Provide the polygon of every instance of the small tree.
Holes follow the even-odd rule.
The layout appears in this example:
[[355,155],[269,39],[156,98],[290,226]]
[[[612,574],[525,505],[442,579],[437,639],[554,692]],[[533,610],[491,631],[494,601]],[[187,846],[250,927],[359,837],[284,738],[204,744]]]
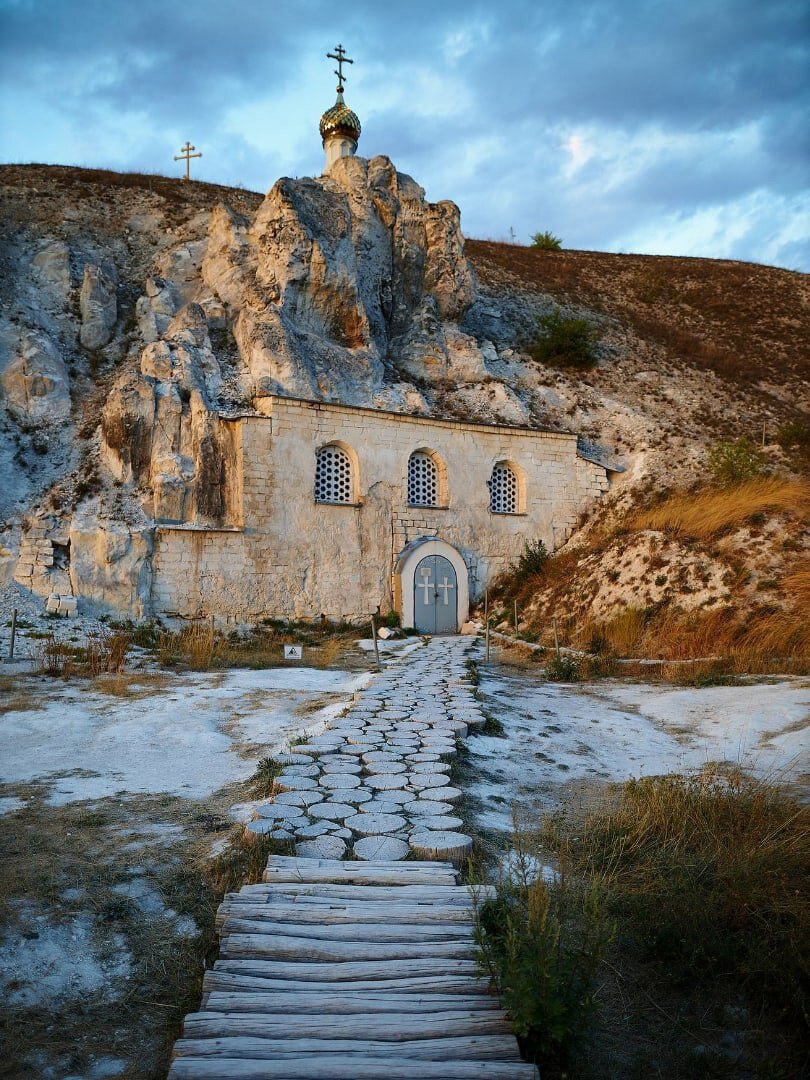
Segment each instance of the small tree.
[[528,351],[532,358],[544,363],[560,366],[568,366],[583,369],[594,367],[597,362],[595,347],[599,335],[595,327],[585,319],[563,317],[562,311],[558,309],[550,314],[538,317],[538,324],[546,332],[528,347]]
[[563,240],[547,230],[541,233],[539,232],[532,235],[532,247],[543,250],[552,251],[557,251],[561,250]]
[[709,449],[709,466],[716,483],[724,487],[731,487],[753,479],[764,472],[765,458],[761,451],[745,436],[733,441],[720,441]]

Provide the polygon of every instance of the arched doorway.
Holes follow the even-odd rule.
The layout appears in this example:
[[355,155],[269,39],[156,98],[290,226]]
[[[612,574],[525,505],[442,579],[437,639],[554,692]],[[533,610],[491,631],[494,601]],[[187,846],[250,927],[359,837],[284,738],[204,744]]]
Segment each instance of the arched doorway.
[[469,610],[469,588],[467,567],[460,553],[450,545],[434,537],[426,537],[410,542],[397,559],[394,571],[394,599],[404,627],[410,627],[427,634],[457,633],[463,623],[467,621]]
[[457,580],[455,571],[451,563],[441,555],[427,555],[417,565],[414,577],[414,628],[422,633],[433,634],[455,633],[458,629],[457,620]]

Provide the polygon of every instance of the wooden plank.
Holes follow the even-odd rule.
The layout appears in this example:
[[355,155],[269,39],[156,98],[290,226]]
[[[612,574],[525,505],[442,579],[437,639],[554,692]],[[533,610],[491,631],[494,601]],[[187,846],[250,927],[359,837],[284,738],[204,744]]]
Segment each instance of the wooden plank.
[[313,865],[290,868],[267,867],[263,875],[263,881],[270,884],[281,882],[315,884],[343,884],[350,883],[374,885],[414,885],[453,886],[456,878],[441,871],[435,874],[425,870],[403,873],[400,866],[408,864],[396,864],[391,869],[371,863],[359,862],[340,864],[337,860],[334,867],[318,865],[319,859],[310,859]]
[[459,977],[477,977],[480,968],[474,959],[444,959],[432,958],[361,961],[353,960],[330,963],[292,961],[280,961],[252,956],[248,957],[221,958],[215,962],[214,970],[253,976],[311,982],[329,981],[342,982],[410,977],[449,975]]
[[511,1034],[511,1028],[501,1013],[461,1010],[426,1013],[386,1013],[361,1015],[323,1014],[296,1014],[292,1023],[289,1015],[250,1013],[226,1014],[208,1011],[189,1014],[184,1020],[183,1035],[188,1038],[212,1038],[241,1035],[287,1038],[308,1036],[347,1039],[372,1039],[394,1043],[422,1038],[484,1034]]
[[411,977],[355,980],[350,982],[322,981],[312,982],[238,974],[215,968],[205,972],[203,983],[203,1009],[208,994],[217,991],[244,992],[263,991],[281,991],[293,993],[300,990],[311,990],[315,988],[321,992],[335,995],[347,992],[378,991],[384,989],[393,992],[412,992],[463,995],[479,994],[486,996],[489,992],[487,980],[463,975],[431,975]]
[[220,931],[223,937],[239,934],[299,937],[311,940],[336,940],[348,942],[369,943],[381,941],[423,943],[429,941],[446,941],[465,942],[473,938],[473,925],[456,923],[444,924],[439,922],[413,923],[402,922],[392,913],[390,919],[383,922],[363,923],[332,923],[328,922],[300,924],[293,922],[278,922],[268,919],[228,918]]
[[209,994],[203,1011],[231,1013],[304,1013],[314,1014],[322,1011],[332,1015],[366,1013],[404,1013],[465,1010],[473,1012],[488,1011],[504,1015],[496,998],[485,995],[455,995],[397,992],[389,990],[365,991],[346,989],[336,996],[318,988],[304,991],[227,992],[219,991]]
[[456,905],[444,905],[400,903],[393,900],[389,902],[377,902],[331,901],[319,904],[297,903],[288,904],[270,903],[261,904],[251,903],[232,904],[224,903],[219,907],[216,918],[217,926],[221,926],[227,919],[258,919],[282,922],[294,920],[300,924],[328,921],[332,923],[370,923],[393,918],[400,922],[411,923],[433,922],[469,924],[472,920],[472,910]]
[[178,1057],[173,1061],[167,1080],[384,1080],[492,1080],[538,1080],[539,1075],[535,1066],[520,1062],[477,1061],[435,1062],[417,1059],[408,1061],[397,1056],[360,1058],[353,1055],[318,1055],[302,1059],[248,1060],[237,1058],[210,1058]]
[[[266,868],[275,872],[286,872],[295,873],[316,868],[338,874],[357,870],[359,864],[354,860],[339,860],[326,858],[270,855]],[[457,872],[451,863],[446,861],[418,860],[411,860],[404,862],[398,860],[384,861],[375,861],[373,865],[377,869],[394,871],[403,877],[418,876],[426,874],[432,877],[445,876],[457,884]]]
[[220,956],[231,958],[242,957],[284,959],[292,961],[357,961],[407,959],[440,959],[469,958],[473,956],[474,940],[411,943],[407,942],[350,942],[300,937],[290,937],[256,934],[231,934],[221,940]]
[[[277,882],[244,886],[239,893],[230,893],[224,898],[225,902],[248,903],[282,901],[295,897],[295,902],[324,903],[337,898],[358,902],[395,900],[399,902],[438,903],[471,905],[473,901],[473,891],[467,886],[437,885],[414,885],[380,886],[356,884]],[[475,892],[479,894],[481,899],[493,898],[495,894],[494,886],[476,887]]]
[[[249,1059],[303,1059],[306,1055],[337,1054],[364,1057],[386,1056],[391,1053],[391,1044],[386,1042],[325,1039],[280,1039],[243,1036],[209,1039],[181,1039],[175,1045],[174,1052],[176,1056],[216,1057],[237,1057]],[[516,1040],[512,1036],[482,1035],[418,1040],[401,1043],[396,1048],[397,1057],[416,1060],[448,1061],[453,1060],[482,1060],[521,1061]]]

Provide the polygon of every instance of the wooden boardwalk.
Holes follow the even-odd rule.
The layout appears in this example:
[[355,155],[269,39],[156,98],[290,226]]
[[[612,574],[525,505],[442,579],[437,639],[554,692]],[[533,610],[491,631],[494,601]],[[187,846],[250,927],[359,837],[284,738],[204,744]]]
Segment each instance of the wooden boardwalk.
[[536,1080],[536,1067],[522,1062],[507,1018],[477,973],[471,918],[472,899],[450,863],[344,861],[272,856],[261,884],[227,895],[217,914],[221,937],[220,958],[205,977],[201,1011],[187,1016],[182,1037],[176,1044],[168,1080],[526,1080]]

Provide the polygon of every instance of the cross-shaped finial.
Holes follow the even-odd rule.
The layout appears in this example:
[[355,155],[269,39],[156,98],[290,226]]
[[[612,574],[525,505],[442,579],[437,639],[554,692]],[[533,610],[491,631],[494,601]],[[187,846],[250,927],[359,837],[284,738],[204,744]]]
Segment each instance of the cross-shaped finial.
[[200,158],[203,156],[201,152],[194,153],[196,147],[192,145],[188,140],[183,148],[182,146],[180,155],[175,155],[173,160],[185,160],[185,173],[184,180],[190,181],[190,159],[195,158]]
[[334,72],[338,77],[338,81],[337,92],[342,94],[345,80],[343,73],[343,63],[353,64],[354,61],[346,56],[344,47],[340,43],[336,48],[335,53],[326,53],[327,58],[331,58],[336,60],[338,64],[338,70]]

